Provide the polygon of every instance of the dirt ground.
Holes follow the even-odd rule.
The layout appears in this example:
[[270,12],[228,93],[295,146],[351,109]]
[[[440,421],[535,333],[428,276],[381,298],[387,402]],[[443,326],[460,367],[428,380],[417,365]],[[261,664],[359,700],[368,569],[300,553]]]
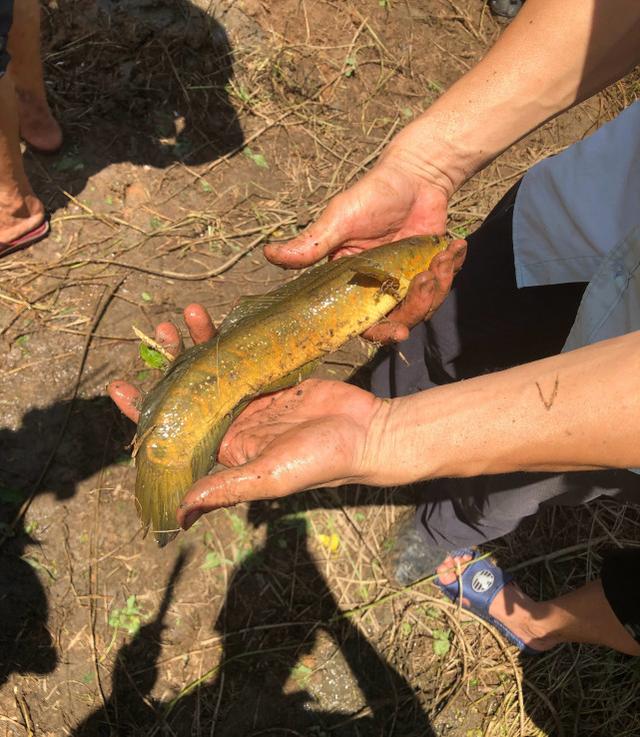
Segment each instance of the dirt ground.
[[[141,364],[132,325],[149,334],[160,319],[180,319],[181,306],[199,300],[221,318],[239,295],[262,292],[284,277],[261,256],[262,243],[297,233],[336,192],[364,172],[390,137],[474,63],[502,30],[480,0],[194,0],[49,0],[44,7],[45,68],[50,97],[67,135],[64,150],[52,158],[25,153],[30,179],[52,215],[52,237],[32,249],[0,262],[0,736],[297,735],[324,736],[636,735],[640,733],[638,662],[594,647],[566,647],[526,661],[481,623],[460,617],[429,582],[400,591],[386,581],[381,564],[388,529],[413,501],[416,491],[320,491],[278,503],[253,504],[211,515],[162,551],[140,534],[132,498],[134,475],[127,447],[135,430],[104,397],[107,380],[123,376],[149,388],[159,375]],[[603,546],[638,540],[639,510],[603,502],[581,509],[546,512],[494,548],[502,564],[516,568],[524,589],[539,597],[563,592],[595,575]],[[637,95],[638,85],[629,80],[550,124],[515,147],[453,198],[451,232],[465,235],[531,164],[590,132]],[[324,367],[328,375],[343,376],[351,352]]]

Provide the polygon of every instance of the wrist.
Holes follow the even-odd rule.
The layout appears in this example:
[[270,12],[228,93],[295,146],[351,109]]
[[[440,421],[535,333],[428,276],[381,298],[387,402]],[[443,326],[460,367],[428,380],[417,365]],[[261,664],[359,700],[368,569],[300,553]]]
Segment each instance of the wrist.
[[395,168],[411,176],[422,187],[436,188],[442,191],[448,200],[467,180],[487,163],[487,157],[479,147],[467,147],[464,142],[473,138],[468,129],[469,121],[459,120],[454,111],[439,111],[437,103],[394,137],[379,159],[380,164]]

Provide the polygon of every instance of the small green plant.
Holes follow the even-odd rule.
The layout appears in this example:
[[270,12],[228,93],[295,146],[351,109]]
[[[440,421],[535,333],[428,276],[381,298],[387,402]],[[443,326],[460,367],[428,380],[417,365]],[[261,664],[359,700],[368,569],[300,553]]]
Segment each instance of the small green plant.
[[433,629],[433,650],[435,655],[439,657],[444,657],[449,652],[451,644],[449,639],[451,630],[447,629]]
[[354,75],[356,71],[357,67],[357,61],[355,56],[351,56],[346,58],[345,62],[345,66],[344,77],[350,77]]
[[153,299],[152,295],[148,292],[144,291],[141,294],[141,298],[146,302],[151,302]]
[[246,146],[243,150],[243,154],[259,167],[265,169],[270,168],[263,154],[257,153],[250,148]]
[[160,352],[149,346],[144,343],[140,343],[139,348],[139,355],[147,366],[154,369],[165,369],[167,361]]
[[453,234],[461,238],[466,238],[469,234],[469,230],[467,226],[457,226],[452,229]]
[[303,688],[308,682],[311,676],[313,671],[310,667],[300,663],[293,668],[291,675],[296,682]]
[[158,230],[161,226],[162,224],[159,218],[152,216],[149,221],[149,224],[152,230]]
[[127,599],[125,606],[120,609],[113,609],[109,616],[108,623],[116,631],[123,629],[130,635],[135,635],[140,628],[142,619],[142,613],[135,595],[131,595]]
[[39,527],[39,524],[37,520],[32,520],[25,524],[24,530],[26,534],[30,536],[36,533]]

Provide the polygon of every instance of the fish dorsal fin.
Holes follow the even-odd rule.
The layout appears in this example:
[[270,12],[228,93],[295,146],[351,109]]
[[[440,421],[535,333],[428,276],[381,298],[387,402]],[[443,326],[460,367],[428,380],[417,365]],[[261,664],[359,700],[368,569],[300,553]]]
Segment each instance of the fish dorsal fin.
[[290,281],[263,295],[241,297],[236,305],[222,322],[219,329],[219,334],[223,335],[243,323],[247,322],[262,311],[272,307],[301,294],[306,294],[320,279],[324,280],[331,272],[345,269],[340,259],[315,266],[298,275]]
[[241,297],[219,326],[218,334],[222,336],[257,314],[279,302],[281,300],[273,293],[269,293],[264,295],[248,296]]

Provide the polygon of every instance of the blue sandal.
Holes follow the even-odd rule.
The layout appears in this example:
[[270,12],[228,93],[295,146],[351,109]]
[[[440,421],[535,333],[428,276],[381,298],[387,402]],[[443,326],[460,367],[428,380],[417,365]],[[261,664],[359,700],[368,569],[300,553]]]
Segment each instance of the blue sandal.
[[[541,655],[544,651],[533,649],[527,645],[505,625],[489,614],[489,608],[494,598],[513,578],[510,574],[502,570],[490,558],[482,558],[476,561],[481,555],[479,551],[471,549],[463,549],[449,553],[453,557],[460,557],[468,554],[473,558],[466,566],[461,575],[463,594],[469,605],[463,607],[493,626],[511,643],[518,647],[521,653],[527,655]],[[449,585],[442,584],[437,577],[433,582],[448,598],[455,602],[459,596],[459,583],[457,579]]]

